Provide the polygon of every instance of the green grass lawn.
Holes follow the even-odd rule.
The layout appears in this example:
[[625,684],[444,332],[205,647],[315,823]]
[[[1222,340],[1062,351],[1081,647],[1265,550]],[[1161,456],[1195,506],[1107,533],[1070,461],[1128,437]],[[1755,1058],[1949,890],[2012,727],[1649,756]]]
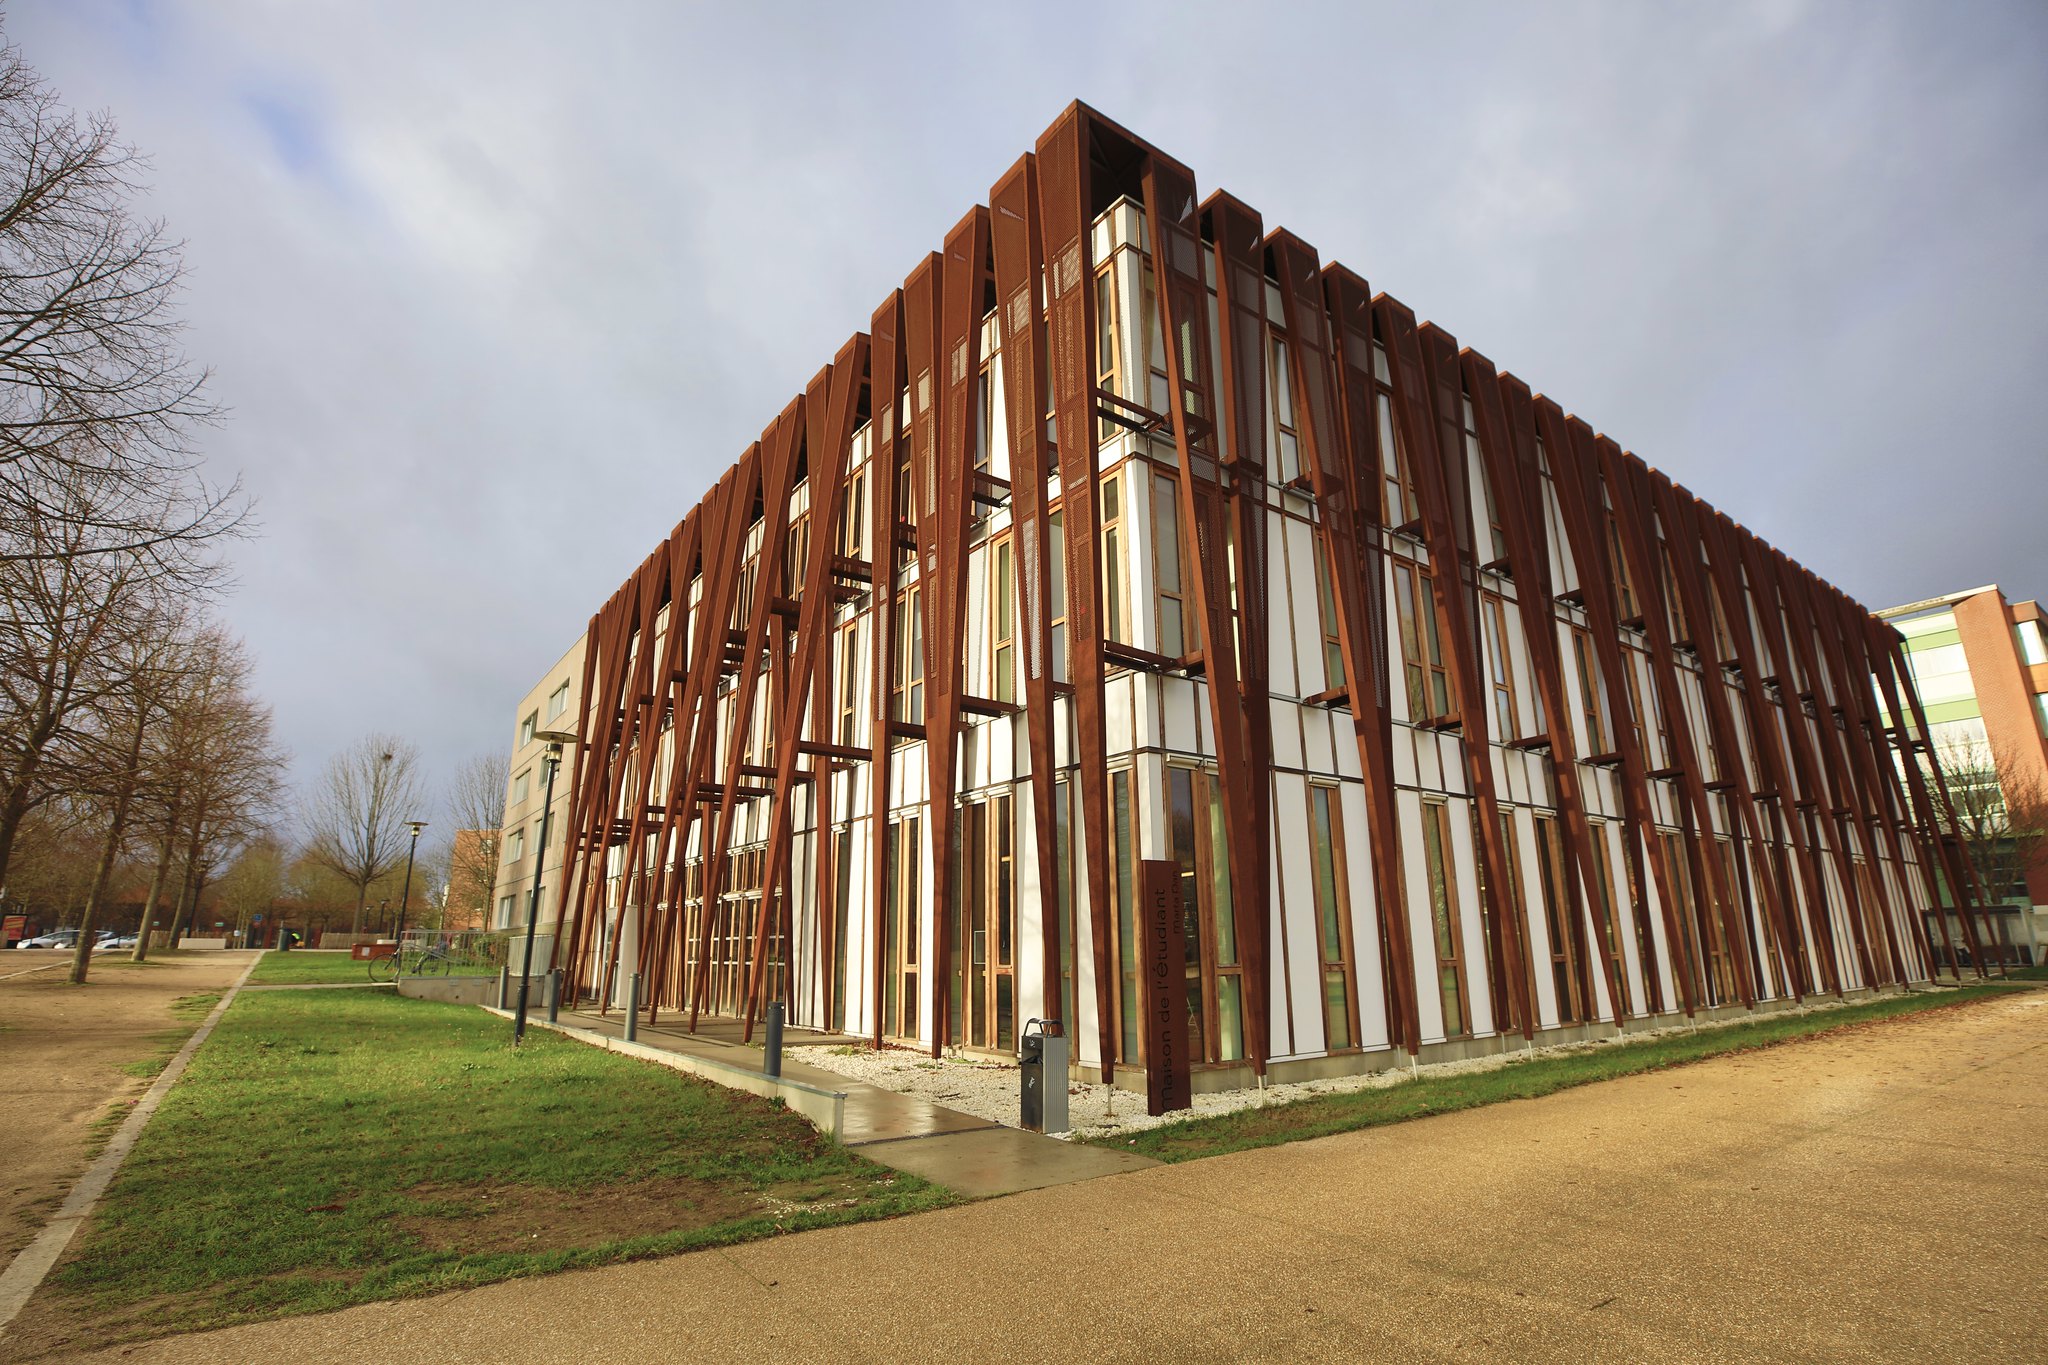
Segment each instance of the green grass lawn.
[[402,998],[384,991],[246,993],[235,1002],[157,1113],[75,1249],[12,1335],[78,1347],[393,1298],[922,1210],[954,1202],[951,1192],[851,1155],[781,1106],[542,1032],[512,1051],[504,1022],[471,1008]]
[[299,950],[287,952],[272,951],[266,952],[250,978],[251,984],[292,984],[369,983],[368,962],[355,960],[346,950]]
[[1986,985],[1945,992],[1900,995],[1807,1015],[1768,1015],[1739,1024],[1515,1062],[1493,1071],[1424,1076],[1383,1088],[1332,1095],[1170,1124],[1126,1136],[1103,1136],[1089,1141],[1171,1163],[1415,1119],[1513,1099],[1527,1099],[1586,1084],[1810,1036],[1861,1023],[2003,995],[2021,987]]

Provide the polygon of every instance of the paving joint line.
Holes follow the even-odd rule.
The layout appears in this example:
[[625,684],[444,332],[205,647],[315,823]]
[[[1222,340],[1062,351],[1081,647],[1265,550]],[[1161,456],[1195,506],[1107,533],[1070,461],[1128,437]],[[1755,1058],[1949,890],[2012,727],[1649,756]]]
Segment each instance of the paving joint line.
[[[990,1122],[976,1127],[952,1129],[941,1132],[910,1134],[894,1137],[864,1139],[852,1142],[843,1142],[839,1145],[850,1149],[930,1140],[968,1133],[976,1133],[1008,1128],[1005,1124]],[[1030,1130],[1017,1129],[1016,1131],[1030,1132]]]
[[259,952],[135,1105],[104,1150],[69,1192],[60,1208],[0,1274],[0,1339],[52,1270],[140,1138],[143,1128],[265,955]]
[[0,981],[9,980],[62,966],[68,965],[68,959],[60,959],[55,961],[0,977]]

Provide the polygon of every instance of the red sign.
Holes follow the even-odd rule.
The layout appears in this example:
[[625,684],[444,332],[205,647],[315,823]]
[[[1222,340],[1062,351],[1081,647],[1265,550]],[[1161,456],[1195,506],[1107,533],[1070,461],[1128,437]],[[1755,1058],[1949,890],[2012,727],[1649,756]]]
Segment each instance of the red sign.
[[1141,945],[1143,954],[1141,1011],[1149,1114],[1155,1116],[1191,1106],[1191,1062],[1189,1046],[1185,926],[1182,913],[1178,866],[1171,861],[1140,862],[1141,909],[1144,917]]
[[0,942],[11,943],[27,936],[26,916],[21,914],[9,914],[0,921]]

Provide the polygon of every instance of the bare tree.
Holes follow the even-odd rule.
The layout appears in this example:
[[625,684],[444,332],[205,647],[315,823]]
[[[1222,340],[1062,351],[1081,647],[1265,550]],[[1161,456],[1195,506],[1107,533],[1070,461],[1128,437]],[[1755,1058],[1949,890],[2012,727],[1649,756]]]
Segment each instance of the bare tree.
[[1967,735],[1938,744],[1936,754],[1947,782],[1954,813],[1953,833],[1958,836],[1987,895],[2000,902],[2025,893],[2028,877],[2048,863],[2048,788],[2012,755],[2000,753],[1984,736]]
[[98,861],[79,921],[79,933],[68,978],[76,985],[87,981],[102,898],[131,830],[130,816],[145,778],[147,741],[190,664],[202,664],[210,652],[201,644],[181,639],[178,624],[166,622],[165,631],[174,641],[169,647],[159,646],[153,631],[132,636],[105,666],[124,679],[124,685],[112,693],[100,710],[101,779],[92,793],[102,807],[105,832]]
[[246,945],[256,939],[255,929],[259,918],[271,913],[285,895],[288,850],[274,834],[265,833],[252,838],[240,849],[219,880],[216,891],[218,906],[227,911]]
[[[211,488],[203,480],[189,437],[193,429],[219,415],[203,393],[206,376],[183,355],[176,302],[183,272],[181,250],[162,223],[136,218],[130,204],[144,189],[145,160],[122,139],[107,113],[79,120],[11,45],[0,47],[0,525],[64,523],[84,531],[91,553],[171,553],[233,530],[242,516],[239,487]],[[0,558],[36,557],[46,548],[0,536]],[[83,501],[53,491],[88,491]]]
[[39,805],[79,788],[81,768],[90,768],[96,722],[129,684],[132,676],[117,663],[167,636],[173,615],[166,607],[165,583],[140,555],[102,557],[83,552],[90,537],[76,522],[48,521],[17,527],[11,538],[47,548],[51,554],[0,561],[0,886],[5,884],[12,846],[22,819]]
[[426,802],[416,746],[389,734],[370,734],[333,756],[304,805],[303,820],[308,834],[307,855],[348,882],[357,891],[351,934],[360,934],[369,886],[401,863],[410,847],[407,822],[422,816]]
[[448,791],[448,806],[454,829],[447,846],[447,912],[459,918],[471,915],[476,907],[481,907],[486,925],[494,899],[500,871],[500,839],[507,799],[509,762],[503,754],[487,753],[472,757],[458,768]]
[[138,961],[146,957],[161,895],[175,886],[169,939],[176,944],[215,867],[226,865],[248,841],[265,833],[278,813],[284,756],[273,740],[271,713],[248,693],[249,662],[239,643],[218,630],[201,633],[186,671],[187,685],[169,705],[169,720],[151,764],[150,817],[143,823],[156,850],[156,868],[134,954]]

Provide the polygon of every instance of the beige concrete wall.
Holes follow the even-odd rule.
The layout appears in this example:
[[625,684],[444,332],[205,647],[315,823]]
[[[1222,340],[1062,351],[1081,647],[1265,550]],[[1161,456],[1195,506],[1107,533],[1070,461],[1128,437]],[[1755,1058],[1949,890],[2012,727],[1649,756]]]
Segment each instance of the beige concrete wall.
[[[546,744],[536,740],[521,742],[529,716],[539,730],[559,729],[576,731],[580,715],[586,638],[580,635],[568,650],[548,669],[521,700],[511,719],[509,779],[499,847],[500,867],[489,922],[492,927],[524,927],[546,787]],[[543,928],[553,923],[564,847],[574,754],[565,750],[554,787],[554,810],[541,879],[545,893],[539,914]],[[549,717],[550,699],[566,681],[569,688],[559,714]],[[505,923],[506,897],[510,897],[511,924]],[[526,792],[519,796],[521,775],[526,777]]]

